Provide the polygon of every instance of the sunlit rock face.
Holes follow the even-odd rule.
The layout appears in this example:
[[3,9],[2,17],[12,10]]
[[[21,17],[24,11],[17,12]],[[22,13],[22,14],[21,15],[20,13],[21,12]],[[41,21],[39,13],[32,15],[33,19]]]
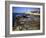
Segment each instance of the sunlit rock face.
[[40,28],[40,16],[28,15],[24,16],[18,16],[16,17],[16,21],[14,25],[14,27],[15,25],[14,30],[18,31],[27,30],[39,30]]

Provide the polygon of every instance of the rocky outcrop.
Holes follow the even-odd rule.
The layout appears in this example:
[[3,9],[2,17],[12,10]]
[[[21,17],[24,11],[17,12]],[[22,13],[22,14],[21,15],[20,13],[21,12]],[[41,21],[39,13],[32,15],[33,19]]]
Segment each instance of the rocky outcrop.
[[16,19],[13,29],[13,30],[17,31],[28,30],[39,30],[40,28],[40,16],[28,15],[28,14],[25,16],[17,16]]

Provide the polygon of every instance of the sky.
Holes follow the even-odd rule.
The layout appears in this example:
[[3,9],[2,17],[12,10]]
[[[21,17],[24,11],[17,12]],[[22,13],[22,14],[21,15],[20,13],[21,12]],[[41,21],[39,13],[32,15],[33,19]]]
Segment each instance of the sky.
[[39,11],[40,9],[39,8],[35,8],[27,7],[13,7],[12,10],[13,13],[22,13],[32,11]]

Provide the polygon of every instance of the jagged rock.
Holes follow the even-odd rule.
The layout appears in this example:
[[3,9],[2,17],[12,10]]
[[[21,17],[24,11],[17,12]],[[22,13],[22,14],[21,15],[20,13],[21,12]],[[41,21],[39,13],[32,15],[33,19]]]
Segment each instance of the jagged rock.
[[28,15],[24,17],[23,16],[19,17],[19,16],[16,17],[16,21],[14,25],[15,28],[13,28],[17,31],[21,30],[19,31],[24,30],[35,30],[33,29],[38,30],[40,29],[40,16],[38,16]]

